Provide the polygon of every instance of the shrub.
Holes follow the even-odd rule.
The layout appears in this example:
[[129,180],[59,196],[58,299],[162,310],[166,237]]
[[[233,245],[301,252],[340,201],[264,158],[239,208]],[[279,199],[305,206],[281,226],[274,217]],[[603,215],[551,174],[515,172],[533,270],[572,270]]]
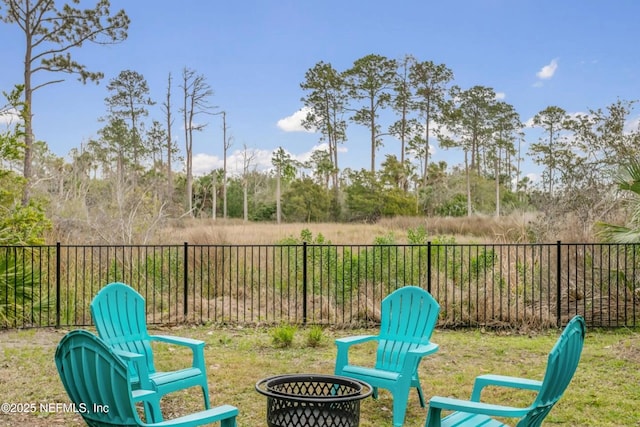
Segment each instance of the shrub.
[[322,327],[318,325],[314,325],[309,330],[307,336],[307,345],[314,348],[320,346],[324,338],[324,331]]
[[284,348],[289,347],[292,345],[295,333],[297,330],[296,326],[292,325],[283,324],[273,329],[270,334],[271,335],[273,344],[277,347]]
[[40,297],[35,285],[40,281],[40,272],[34,269],[27,263],[18,261],[18,255],[9,248],[5,248],[4,253],[0,253],[0,329],[10,327],[24,326],[33,324],[40,325],[43,320],[42,315],[46,316],[48,309],[48,299]]
[[436,212],[439,216],[443,216],[460,217],[467,215],[467,199],[465,195],[461,194],[456,194],[454,197],[446,201],[441,205],[437,207]]

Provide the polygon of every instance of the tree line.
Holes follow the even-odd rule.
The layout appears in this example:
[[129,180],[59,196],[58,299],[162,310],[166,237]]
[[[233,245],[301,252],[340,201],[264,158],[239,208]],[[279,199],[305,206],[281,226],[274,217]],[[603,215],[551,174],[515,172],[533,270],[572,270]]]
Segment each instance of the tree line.
[[[302,126],[317,133],[327,149],[314,151],[307,162],[298,162],[283,147],[273,147],[271,169],[258,170],[253,149],[243,146],[241,171],[231,175],[226,164],[233,137],[227,131],[227,110],[212,106],[213,89],[205,76],[185,66],[177,80],[168,72],[166,91],[161,97],[162,117],[149,117],[149,107],[157,103],[143,75],[133,70],[124,70],[108,81],[104,114],[95,118],[103,124],[95,138],[70,151],[68,160],[51,153],[46,144],[33,136],[32,94],[44,86],[62,81],[55,76],[34,88],[30,77],[41,72],[76,74],[83,83],[105,77],[72,60],[71,53],[88,42],[117,43],[126,40],[129,19],[123,10],[111,14],[109,0],[99,0],[93,9],[81,10],[68,5],[58,9],[53,2],[25,0],[0,0],[0,19],[21,29],[26,37],[25,80],[7,93],[3,113],[18,112],[20,119],[0,137],[5,198],[0,201],[11,221],[4,230],[30,230],[17,241],[37,241],[49,225],[70,238],[78,227],[90,230],[99,240],[128,242],[149,240],[154,230],[168,219],[183,216],[273,221],[374,221],[382,216],[409,215],[432,216],[460,216],[481,213],[499,216],[519,208],[541,211],[548,221],[571,213],[585,229],[612,215],[618,197],[611,191],[622,159],[639,159],[638,128],[630,125],[636,101],[619,100],[603,108],[572,115],[558,106],[549,106],[535,115],[529,125],[538,128],[541,136],[535,141],[526,141],[525,125],[515,107],[501,99],[492,87],[477,85],[466,89],[455,84],[454,73],[448,66],[408,55],[398,59],[372,54],[354,60],[351,68],[339,70],[322,60],[306,71],[300,86],[305,115]],[[202,176],[193,176],[193,140],[214,114],[223,120],[223,133],[220,145],[224,167]],[[347,144],[350,126],[365,127],[369,136],[370,168],[355,171],[339,163],[340,146]],[[430,160],[431,147],[438,145],[440,149],[457,149],[463,153],[463,164],[451,165]],[[540,184],[522,176],[521,164],[526,155],[543,168]],[[393,145],[381,161],[376,157],[382,144]],[[181,129],[184,146],[178,147],[176,129]],[[29,226],[34,222],[41,224],[37,229]]]

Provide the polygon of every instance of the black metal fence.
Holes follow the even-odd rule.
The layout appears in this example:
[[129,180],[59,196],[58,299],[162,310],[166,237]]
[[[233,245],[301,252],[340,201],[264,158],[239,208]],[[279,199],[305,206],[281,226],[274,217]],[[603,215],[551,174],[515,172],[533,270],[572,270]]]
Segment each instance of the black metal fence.
[[0,247],[0,328],[53,326],[66,327],[91,325],[89,303],[100,288],[113,281],[128,283],[146,298],[148,323],[153,324],[196,323],[264,324],[288,323],[346,326],[379,322],[379,303],[390,292],[407,284],[426,288],[441,304],[439,326],[534,327],[562,326],[574,314],[582,314],[591,327],[637,327],[640,314],[640,245],[555,243],[547,244],[496,244],[340,245],[297,244],[269,245],[153,245],[91,246],[73,245]]

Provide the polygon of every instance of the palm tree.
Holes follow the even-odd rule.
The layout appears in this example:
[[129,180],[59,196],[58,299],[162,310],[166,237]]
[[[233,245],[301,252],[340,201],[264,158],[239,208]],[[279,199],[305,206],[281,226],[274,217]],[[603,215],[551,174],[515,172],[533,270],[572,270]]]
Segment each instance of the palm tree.
[[34,324],[39,325],[46,325],[47,313],[49,305],[46,297],[40,296],[36,288],[36,284],[40,279],[40,272],[25,264],[18,262],[17,249],[8,247],[0,254],[0,329]]
[[631,207],[631,216],[627,226],[611,224],[602,222],[596,224],[597,230],[597,234],[602,240],[617,243],[640,243],[640,159],[636,159],[629,162],[624,168],[621,173],[616,179],[616,183],[619,190],[630,193],[628,201]]

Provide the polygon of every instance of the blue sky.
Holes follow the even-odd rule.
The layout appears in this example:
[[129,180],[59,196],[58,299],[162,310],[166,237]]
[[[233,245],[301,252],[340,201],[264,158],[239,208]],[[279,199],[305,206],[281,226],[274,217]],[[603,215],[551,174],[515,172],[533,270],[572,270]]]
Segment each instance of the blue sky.
[[[640,94],[640,59],[636,45],[640,37],[640,2],[633,0],[602,1],[588,0],[453,0],[443,1],[271,0],[223,1],[197,0],[111,0],[113,10],[124,8],[132,20],[127,41],[113,46],[88,45],[73,52],[77,60],[106,74],[102,83],[83,85],[73,77],[35,92],[33,108],[36,138],[46,141],[53,152],[63,156],[95,136],[103,124],[97,119],[105,115],[106,83],[127,68],[143,74],[158,105],[150,108],[150,117],[163,121],[160,104],[165,97],[168,73],[174,75],[174,115],[178,116],[180,74],[185,66],[205,76],[215,93],[210,102],[226,112],[229,135],[233,136],[232,154],[245,148],[257,151],[256,162],[268,165],[272,150],[280,146],[301,159],[319,144],[319,134],[296,131],[291,118],[302,106],[300,85],[306,71],[320,61],[331,63],[338,71],[348,69],[356,59],[372,53],[399,59],[406,54],[447,65],[455,75],[454,83],[465,89],[475,85],[490,86],[516,108],[524,122],[549,105],[557,105],[571,113],[606,107],[618,99],[633,100]],[[222,122],[220,116],[202,117],[208,128],[194,137],[195,173],[205,173],[222,164]],[[21,81],[24,44],[20,30],[12,25],[0,23],[3,65],[0,69],[0,89],[6,91]],[[341,167],[369,168],[370,157],[366,129],[351,123],[339,162]],[[433,159],[458,165],[463,160],[459,152],[441,150],[434,141]],[[386,153],[398,153],[397,143],[389,138],[376,156],[380,162]],[[177,117],[173,130],[183,148],[182,128]],[[36,82],[65,75],[37,75]],[[529,162],[525,162],[525,173],[538,170]],[[230,158],[230,168],[238,164],[237,153]],[[531,133],[526,145],[538,139]]]

